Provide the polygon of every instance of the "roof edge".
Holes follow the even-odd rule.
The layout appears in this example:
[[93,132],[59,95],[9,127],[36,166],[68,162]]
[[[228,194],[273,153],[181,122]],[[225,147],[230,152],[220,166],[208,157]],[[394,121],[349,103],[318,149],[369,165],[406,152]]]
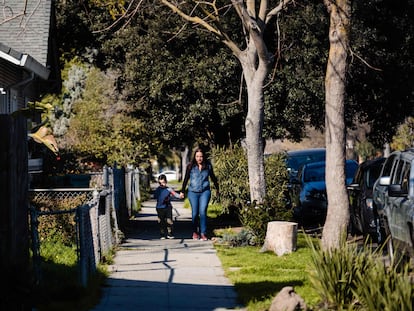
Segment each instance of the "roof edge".
[[50,70],[41,64],[36,60],[32,57],[30,55],[21,53],[1,43],[0,44],[0,58],[1,58],[17,66],[22,67],[38,76],[46,81],[49,78]]

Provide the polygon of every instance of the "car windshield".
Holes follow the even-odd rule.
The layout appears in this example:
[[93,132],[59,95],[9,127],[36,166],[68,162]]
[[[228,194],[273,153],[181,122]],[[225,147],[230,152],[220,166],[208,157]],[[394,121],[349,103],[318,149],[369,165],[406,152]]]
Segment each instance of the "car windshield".
[[[324,181],[325,179],[325,164],[321,164],[321,165],[314,166],[316,165],[311,165],[311,167],[307,167],[304,172],[303,181],[305,182],[320,181]],[[346,162],[346,179],[351,179],[353,178],[358,167],[358,163],[351,161],[350,162]]]
[[313,162],[317,162],[323,160],[325,160],[325,156],[322,154],[309,154],[311,155],[296,156],[288,157],[287,162],[287,167],[293,170],[294,171],[298,171],[299,167],[307,163]]
[[306,169],[304,173],[304,182],[320,181],[324,181],[325,179],[325,165],[321,165],[319,166],[314,166]]

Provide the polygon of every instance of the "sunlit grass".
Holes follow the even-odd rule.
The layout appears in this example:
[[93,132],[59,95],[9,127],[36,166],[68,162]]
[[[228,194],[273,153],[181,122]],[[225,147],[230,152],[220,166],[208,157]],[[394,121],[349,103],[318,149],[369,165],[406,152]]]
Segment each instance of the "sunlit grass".
[[33,299],[37,310],[42,311],[56,310],[65,311],[76,310],[81,311],[85,311],[89,310],[99,302],[101,286],[108,275],[105,265],[99,265],[95,274],[90,277],[89,282],[86,288],[80,285],[79,270],[77,263],[76,247],[72,246],[67,246],[61,243],[55,241],[53,242],[42,242],[41,247],[41,260],[39,284],[35,287]]
[[303,236],[299,234],[296,251],[292,253],[280,257],[271,252],[260,253],[260,247],[237,247],[231,248],[221,245],[216,245],[217,252],[227,276],[235,286],[240,302],[251,311],[267,310],[270,306],[271,302],[276,294],[285,286],[293,286],[295,290],[306,302],[309,306],[317,304],[319,298],[310,281],[308,272],[311,262],[311,250],[307,245]]

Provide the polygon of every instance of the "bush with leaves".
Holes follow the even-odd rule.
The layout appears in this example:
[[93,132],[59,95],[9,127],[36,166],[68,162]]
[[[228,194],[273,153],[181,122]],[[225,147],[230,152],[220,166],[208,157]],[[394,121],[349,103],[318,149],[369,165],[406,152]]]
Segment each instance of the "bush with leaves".
[[42,212],[49,213],[56,212],[56,214],[52,214],[42,215],[38,217],[38,230],[40,242],[44,242],[48,241],[53,242],[60,242],[67,246],[76,245],[76,222],[75,217],[76,217],[74,209],[86,202],[86,195],[85,194],[72,198],[60,199],[62,198],[50,199],[40,199],[32,200],[31,204],[35,207],[38,212]]
[[247,159],[245,150],[238,144],[228,148],[217,148],[213,150],[212,155],[215,167],[215,172],[219,181],[221,202],[223,206],[223,213],[229,213],[232,207],[237,207],[241,223],[248,230],[256,236],[257,243],[263,243],[265,236],[268,222],[276,220],[291,220],[291,212],[286,199],[288,175],[285,162],[285,158],[283,154],[275,154],[265,158],[265,175],[267,187],[267,192],[265,201],[262,205],[250,204],[250,197]]
[[225,245],[232,247],[234,247],[253,246],[257,244],[256,237],[251,231],[244,229],[243,229],[239,232],[235,232],[231,230],[225,230],[222,234],[222,235],[218,240],[219,243]]
[[212,158],[214,162],[214,170],[219,182],[220,188],[220,198],[223,208],[223,213],[229,213],[229,207],[235,206],[239,206],[249,200],[249,187],[247,163],[246,155],[244,149],[239,145],[235,145],[227,148],[223,147],[217,147],[212,150]]

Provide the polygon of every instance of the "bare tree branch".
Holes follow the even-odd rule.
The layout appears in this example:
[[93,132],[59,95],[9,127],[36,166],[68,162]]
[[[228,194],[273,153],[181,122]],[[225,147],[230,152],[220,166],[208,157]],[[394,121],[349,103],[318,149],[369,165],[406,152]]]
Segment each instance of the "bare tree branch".
[[13,10],[10,6],[6,5],[5,1],[3,1],[3,5],[2,10],[3,19],[0,23],[0,25],[2,25],[6,23],[21,17],[23,18],[26,14],[27,6],[27,0],[25,0],[24,5],[24,7],[22,11],[16,14],[14,14]]
[[289,4],[289,3],[295,1],[293,0],[281,0],[278,6],[277,6],[270,11],[267,15],[265,20],[265,24],[266,24],[275,16]]
[[[175,5],[167,0],[161,0],[161,2],[184,19],[195,24],[202,26],[220,38],[223,43],[230,48],[233,53],[237,57],[241,52],[237,45],[229,38],[229,36],[218,27],[215,27],[209,23],[205,20],[197,16],[192,16],[185,13]],[[218,20],[215,16],[213,20]]]
[[380,68],[378,68],[371,65],[365,60],[362,57],[355,53],[354,52],[352,49],[348,49],[350,50],[350,53],[352,57],[355,56],[357,58],[368,67],[371,69],[378,71],[384,71]]
[[232,0],[233,5],[238,8],[241,13],[242,22],[246,29],[250,37],[254,42],[255,47],[259,58],[267,64],[270,60],[268,51],[265,43],[263,39],[263,28],[257,22],[253,17],[249,15],[249,12],[244,5],[243,0]]
[[103,29],[93,31],[92,33],[101,33],[109,30],[115,27],[119,24],[124,20],[126,19],[128,21],[124,24],[129,24],[130,20],[133,18],[140,7],[143,1],[144,0],[140,0],[134,7],[135,1],[136,0],[132,0],[125,11],[123,15],[116,19],[112,24],[107,27]]

